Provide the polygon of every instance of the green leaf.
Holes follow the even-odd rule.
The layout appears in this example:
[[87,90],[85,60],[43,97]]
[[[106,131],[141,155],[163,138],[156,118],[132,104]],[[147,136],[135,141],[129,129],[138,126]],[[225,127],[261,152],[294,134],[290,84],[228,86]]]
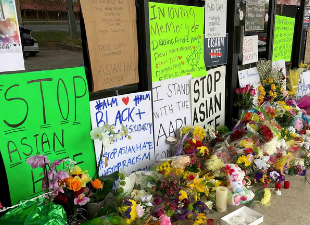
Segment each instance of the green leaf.
[[113,180],[109,179],[105,180],[104,180],[103,184],[103,188],[101,192],[95,196],[98,198],[98,201],[102,201],[111,190],[112,190],[113,186]]
[[207,185],[209,187],[215,187],[215,184],[211,183],[212,182],[207,182],[206,186]]
[[104,176],[100,176],[98,179],[102,182],[103,182],[108,179],[112,180],[113,181],[117,180],[119,177],[119,172],[117,171],[109,175]]

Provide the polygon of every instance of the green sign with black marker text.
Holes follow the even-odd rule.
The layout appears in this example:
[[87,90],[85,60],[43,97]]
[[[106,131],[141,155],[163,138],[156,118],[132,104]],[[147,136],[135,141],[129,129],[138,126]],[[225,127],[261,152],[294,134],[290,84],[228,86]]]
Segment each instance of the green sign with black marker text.
[[206,75],[206,70],[204,62],[203,46],[204,14],[204,8],[200,7],[177,5],[149,2],[149,18],[150,40],[151,62],[152,80],[153,82],[192,74],[192,77],[202,76]]
[[276,15],[275,18],[274,40],[273,47],[273,55],[272,59],[273,61],[277,61],[285,59],[286,63],[287,62],[291,61],[291,56],[293,40],[295,23],[295,19],[293,18]]
[[88,89],[84,68],[79,66],[78,68],[73,68],[5,75],[0,75],[0,101],[1,105],[0,116],[0,131],[1,135],[0,142],[0,148],[6,170],[9,186],[11,200],[12,204],[16,204],[20,200],[29,199],[38,195],[42,194],[42,183],[40,174],[44,171],[40,168],[32,170],[26,161],[30,156],[39,154],[46,155],[51,162],[58,159],[70,158],[78,163],[82,170],[88,170],[90,177],[94,175],[96,166],[93,142],[90,138],[90,131],[91,127],[90,112]]

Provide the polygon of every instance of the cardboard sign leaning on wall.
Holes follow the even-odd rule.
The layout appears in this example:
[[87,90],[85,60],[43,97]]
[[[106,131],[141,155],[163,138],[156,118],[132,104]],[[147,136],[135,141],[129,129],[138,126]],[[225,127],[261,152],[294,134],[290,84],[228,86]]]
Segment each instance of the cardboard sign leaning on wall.
[[84,18],[88,44],[88,48],[90,60],[93,79],[93,89],[95,92],[101,90],[113,87],[131,84],[139,82],[138,71],[138,50],[137,39],[136,16],[135,0],[103,1],[81,0],[82,13]]

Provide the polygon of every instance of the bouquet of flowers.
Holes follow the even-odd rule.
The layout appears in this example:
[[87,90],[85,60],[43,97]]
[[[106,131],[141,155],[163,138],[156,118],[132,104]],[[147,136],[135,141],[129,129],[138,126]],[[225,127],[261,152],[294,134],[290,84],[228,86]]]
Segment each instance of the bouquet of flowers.
[[285,80],[285,78],[281,71],[279,71],[275,68],[272,67],[272,61],[262,61],[258,63],[257,62],[257,67],[262,83],[258,88],[260,94],[258,98],[259,102],[259,105],[262,105],[263,103],[268,101],[272,103],[272,102],[280,100],[284,95],[283,94],[283,80]]
[[243,110],[246,110],[252,107],[253,105],[254,95],[255,97],[256,93],[254,88],[248,84],[246,87],[240,88],[235,89],[235,93],[236,97],[235,99],[234,106],[235,106]]
[[275,105],[275,119],[279,124],[282,127],[289,127],[294,119],[297,114],[298,116],[299,110],[297,110],[297,109],[287,105],[286,102],[282,101],[278,101]]

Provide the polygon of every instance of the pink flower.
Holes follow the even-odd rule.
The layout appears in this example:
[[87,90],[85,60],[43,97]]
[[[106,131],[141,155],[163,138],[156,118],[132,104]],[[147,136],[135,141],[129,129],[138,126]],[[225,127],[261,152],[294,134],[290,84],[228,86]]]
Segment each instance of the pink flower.
[[251,87],[248,83],[245,88],[247,92],[248,91],[252,88]]
[[47,157],[43,155],[39,155],[37,156],[32,156],[28,158],[26,162],[27,162],[27,164],[31,166],[32,169],[34,169],[38,167],[44,168],[46,164],[49,164],[50,162],[47,158]]
[[1,203],[0,201],[0,209],[3,209],[4,208]]
[[59,187],[55,187],[52,192],[53,197],[54,197],[58,196],[59,192],[64,193],[64,192],[63,188],[58,186]]
[[60,170],[57,172],[58,179],[62,180],[69,177],[68,173],[64,171]]
[[285,98],[288,94],[288,91],[283,91],[283,95]]
[[55,169],[59,164],[60,166],[61,160],[56,160],[51,164],[50,169],[51,170],[53,170],[51,171],[55,170]]
[[235,93],[238,94],[240,94],[240,88],[236,88],[238,89],[235,89]]
[[251,89],[249,90],[249,94],[251,94],[253,96],[255,96],[256,92],[255,93],[255,89]]
[[144,215],[145,212],[143,208],[139,203],[138,205],[137,203],[136,208],[137,217],[140,218]]
[[170,217],[169,217],[164,214],[160,216],[159,221],[160,223],[158,224],[163,225],[171,225]]
[[91,200],[87,197],[86,198],[84,193],[83,193],[81,194],[76,198],[74,200],[74,204],[76,205],[80,205],[80,206],[84,205]]
[[243,94],[245,94],[247,92],[246,88],[240,88],[240,92]]

